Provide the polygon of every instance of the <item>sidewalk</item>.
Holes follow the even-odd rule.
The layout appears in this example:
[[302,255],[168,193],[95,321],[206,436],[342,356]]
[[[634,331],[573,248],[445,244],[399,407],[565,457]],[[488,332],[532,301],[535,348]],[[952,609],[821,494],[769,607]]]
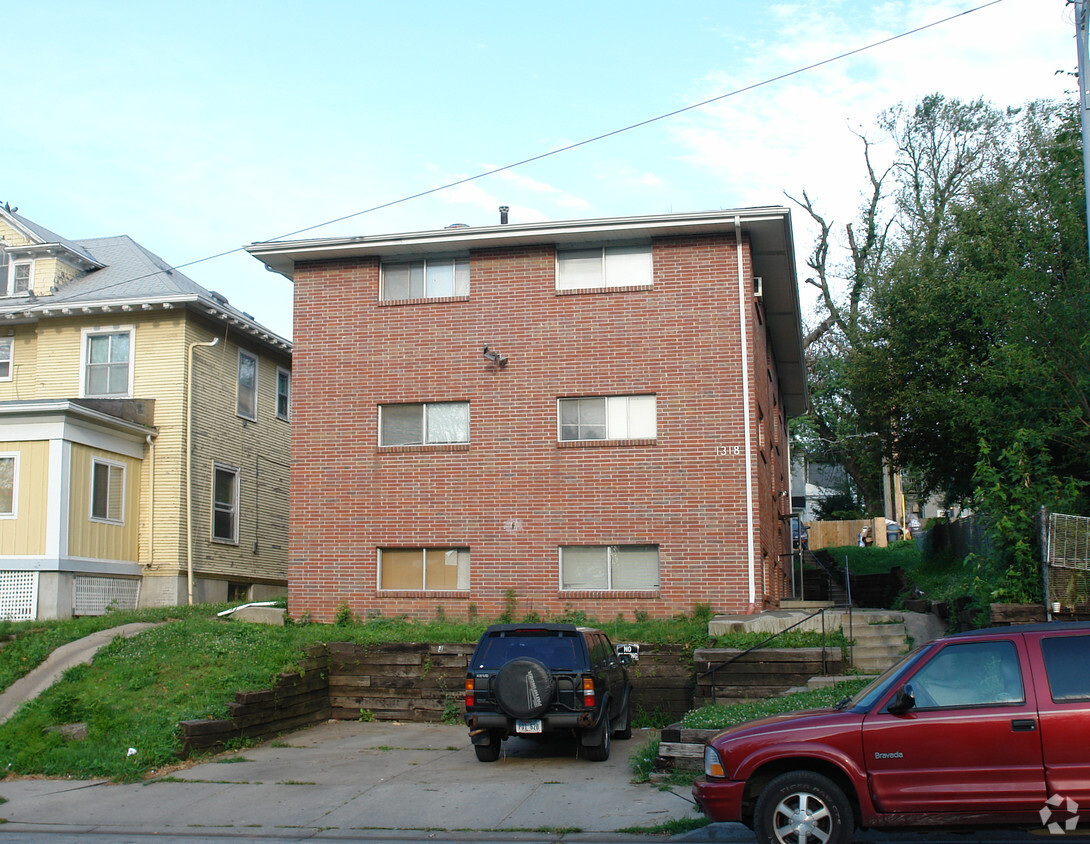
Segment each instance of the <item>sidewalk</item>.
[[98,632],[57,648],[44,662],[25,676],[16,681],[0,694],[0,725],[9,719],[22,703],[37,696],[51,685],[66,670],[76,665],[90,662],[96,652],[118,636],[129,637],[156,625],[152,623],[131,623]]

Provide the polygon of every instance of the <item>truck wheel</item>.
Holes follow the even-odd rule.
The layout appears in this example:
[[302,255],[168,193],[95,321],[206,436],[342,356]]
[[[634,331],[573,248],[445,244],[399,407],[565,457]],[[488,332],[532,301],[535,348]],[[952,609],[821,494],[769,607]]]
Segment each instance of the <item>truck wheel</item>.
[[599,744],[586,747],[588,760],[599,762],[608,760],[610,754],[611,744],[611,732],[608,711],[602,713],[602,718],[599,729],[603,738]]
[[480,762],[492,762],[497,760],[500,754],[501,744],[501,738],[499,732],[493,731],[489,733],[489,742],[486,744],[474,744],[473,746],[477,757]]
[[842,790],[828,777],[809,771],[792,771],[774,778],[761,792],[756,804],[754,816],[754,829],[758,841],[762,844],[850,844],[854,833],[854,820],[851,807]]
[[494,688],[497,702],[506,713],[517,719],[528,720],[537,719],[548,710],[556,691],[555,681],[548,668],[539,660],[529,657],[520,657],[504,664],[496,674]]

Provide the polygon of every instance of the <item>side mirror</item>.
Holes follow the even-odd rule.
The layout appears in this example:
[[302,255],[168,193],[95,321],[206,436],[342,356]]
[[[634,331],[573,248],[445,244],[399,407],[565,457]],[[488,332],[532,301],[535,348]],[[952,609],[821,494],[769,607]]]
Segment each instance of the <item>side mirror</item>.
[[911,684],[906,684],[897,693],[893,700],[887,708],[888,712],[895,715],[899,715],[904,714],[915,707],[916,703],[913,689]]

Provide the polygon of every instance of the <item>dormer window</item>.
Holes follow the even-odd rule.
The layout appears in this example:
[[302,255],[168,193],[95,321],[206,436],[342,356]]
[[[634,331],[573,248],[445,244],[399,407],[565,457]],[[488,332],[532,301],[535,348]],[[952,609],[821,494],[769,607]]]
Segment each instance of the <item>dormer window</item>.
[[25,295],[33,289],[33,261],[27,260],[15,260],[0,248],[0,295],[6,296]]
[[12,283],[11,288],[13,296],[27,293],[32,289],[33,273],[33,262],[15,262],[12,269]]

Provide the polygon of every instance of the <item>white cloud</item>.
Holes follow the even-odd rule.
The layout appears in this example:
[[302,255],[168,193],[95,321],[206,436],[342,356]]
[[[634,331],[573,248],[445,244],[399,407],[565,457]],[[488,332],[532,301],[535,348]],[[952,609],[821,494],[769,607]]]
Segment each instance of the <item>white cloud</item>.
[[[837,234],[853,218],[867,186],[861,144],[852,130],[880,140],[874,121],[879,113],[901,101],[910,105],[931,92],[966,100],[983,97],[997,106],[1019,105],[1032,98],[1061,98],[1071,82],[1054,74],[1075,64],[1074,28],[1061,0],[1011,0],[852,57],[720,101],[681,116],[669,129],[682,161],[706,172],[721,185],[726,205],[787,203],[784,192],[799,197],[805,188],[818,209],[834,220]],[[911,3],[885,3],[870,8],[859,2],[773,6],[780,23],[776,43],[766,43],[755,52],[732,52],[734,64],[701,79],[691,98],[698,101],[775,76],[964,10],[964,2],[932,1]],[[816,233],[805,213],[795,213],[795,237],[800,259],[808,253]],[[872,150],[878,167],[893,154],[889,145]]]

